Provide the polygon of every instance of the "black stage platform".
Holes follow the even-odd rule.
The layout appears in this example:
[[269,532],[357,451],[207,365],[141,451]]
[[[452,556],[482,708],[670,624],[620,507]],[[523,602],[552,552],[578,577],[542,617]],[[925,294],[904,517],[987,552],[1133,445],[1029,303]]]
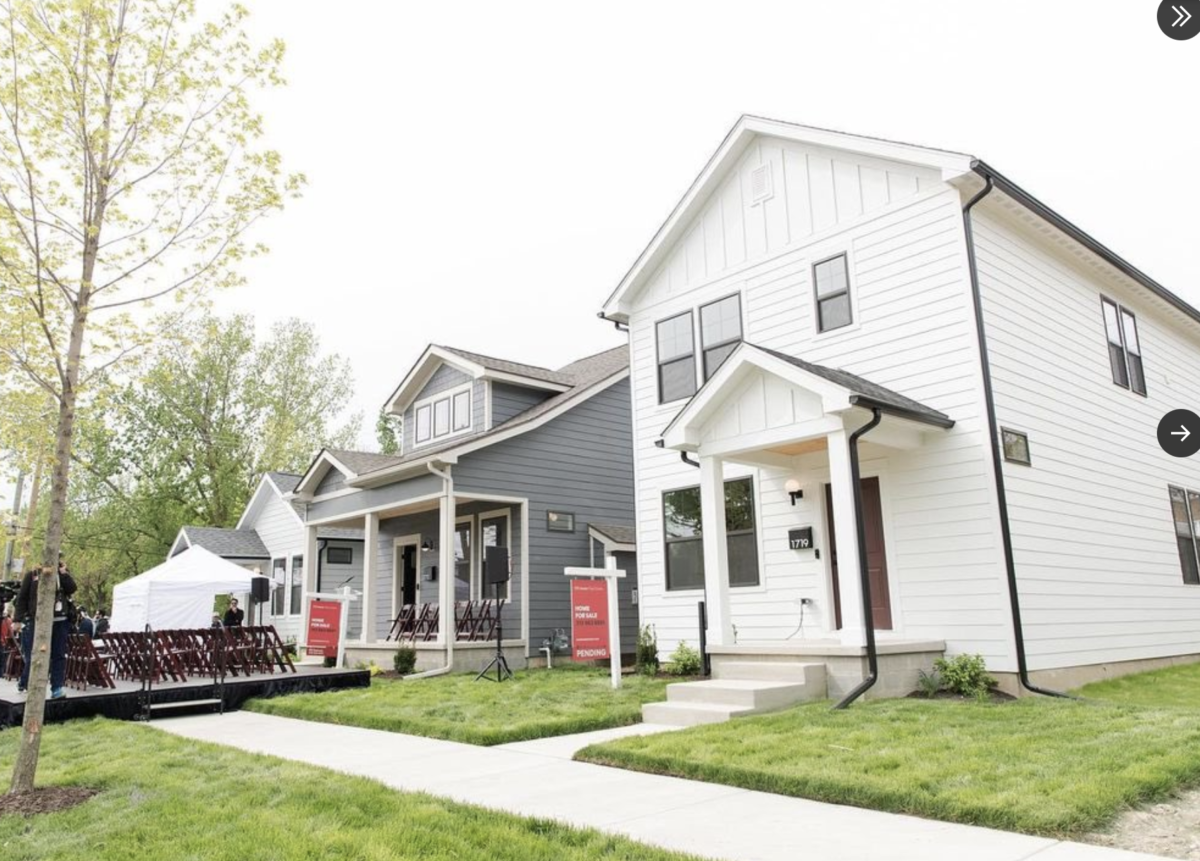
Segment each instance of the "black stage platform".
[[[365,670],[345,670],[303,665],[298,665],[295,672],[258,674],[247,677],[226,677],[224,684],[224,710],[235,710],[250,697],[268,697],[301,692],[319,692],[348,688],[369,687],[371,674]],[[141,684],[117,680],[115,689],[90,687],[86,691],[66,687],[67,697],[57,700],[46,700],[45,723],[95,716],[124,720],[136,719],[141,713]],[[216,688],[211,678],[195,678],[185,682],[162,682],[154,685],[151,692],[151,704],[177,704],[182,710],[187,703],[195,702],[198,707],[216,698]],[[23,719],[25,694],[18,694],[16,681],[0,680],[0,729],[20,725]],[[165,710],[155,709],[155,718],[168,716]]]

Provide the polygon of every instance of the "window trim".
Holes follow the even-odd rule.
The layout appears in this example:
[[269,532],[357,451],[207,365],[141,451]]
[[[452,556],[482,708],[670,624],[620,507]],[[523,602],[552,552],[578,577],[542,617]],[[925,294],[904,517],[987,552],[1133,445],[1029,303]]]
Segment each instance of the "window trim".
[[[277,618],[285,616],[286,605],[285,601],[289,570],[288,565],[289,558],[286,554],[280,557],[273,557],[271,561],[271,579],[272,587],[269,601],[270,616]],[[283,574],[282,582],[276,585],[275,574],[279,569]],[[278,593],[280,608],[276,613],[275,600]],[[282,568],[279,567],[278,563],[282,563]]]
[[[726,531],[726,551],[728,555],[728,542],[731,535],[753,534],[755,538],[756,581],[752,583],[729,583],[730,589],[747,590],[761,589],[763,585],[763,567],[761,529],[761,513],[759,505],[758,483],[753,474],[728,478],[723,481],[723,488],[732,483],[749,480],[751,486],[752,512],[755,526],[750,530]],[[701,521],[700,535],[686,538],[671,538],[667,537],[665,498],[668,494],[694,490],[700,491],[700,485],[686,485],[661,490],[660,513],[663,542],[663,574],[664,592],[669,593],[701,592],[707,587],[703,580],[699,586],[671,587],[668,560],[668,548],[670,544],[698,541],[703,542],[703,526]]]
[[[656,320],[653,325],[656,366],[657,392],[659,405],[679,402],[694,396],[699,387],[697,380],[697,340],[695,307]],[[683,316],[688,316],[691,336],[691,353],[672,358],[665,363],[661,360],[661,346],[658,331],[659,327],[664,323],[672,321]],[[693,388],[691,393],[669,400],[664,400],[662,371],[665,364],[671,364],[683,361],[689,357],[693,364]]]
[[[288,610],[287,615],[293,617],[301,615],[303,610],[303,599],[305,568],[304,563],[304,555],[294,553],[291,557],[291,565],[288,571]],[[299,579],[297,583],[297,573],[299,573]]]
[[[414,448],[445,440],[470,433],[474,426],[474,379],[467,382],[426,397],[413,403],[414,425]],[[441,434],[436,433],[436,407],[443,402],[447,403],[448,416],[447,431]],[[466,405],[467,424],[463,427],[456,429],[456,418],[455,403],[462,394],[467,394]],[[429,410],[428,437],[419,438],[420,422],[417,417],[421,410]]]
[[[857,325],[859,321],[856,304],[856,292],[851,277],[851,268],[849,264],[849,249],[843,249],[837,252],[814,260],[810,268],[812,287],[813,317],[815,335],[820,336],[851,329]],[[844,293],[847,297],[850,315],[850,319],[847,323],[828,329],[822,328],[821,315],[821,301],[831,299],[843,295],[842,291],[822,297],[818,294],[817,281],[817,267],[839,258],[843,258],[846,281],[846,287]]]
[[1192,544],[1193,556],[1196,563],[1198,575],[1196,581],[1188,581],[1187,572],[1183,567],[1183,560],[1180,558],[1182,583],[1186,586],[1200,586],[1200,536],[1197,535],[1191,509],[1191,497],[1194,493],[1200,497],[1200,491],[1194,491],[1183,485],[1168,484],[1168,499],[1170,510],[1170,522],[1172,534],[1176,544],[1176,550],[1178,555],[1178,543],[1180,536],[1177,530],[1172,495],[1172,491],[1179,491],[1183,496],[1183,502]]
[[[339,546],[331,546],[326,547],[325,552],[326,554],[325,563],[333,565],[353,565],[353,547]],[[338,561],[330,557],[334,550],[339,551],[346,551],[349,555],[349,559],[345,561]]]
[[[574,533],[576,530],[576,515],[574,512],[559,510],[547,509],[546,514],[546,528],[548,532],[554,532],[566,534]],[[558,527],[553,525],[552,515],[556,515],[559,517],[566,517],[570,518],[570,528],[566,528]]]
[[[745,326],[744,305],[742,291],[738,290],[726,295],[697,306],[697,323],[699,327],[699,371],[702,385],[713,375],[708,372],[707,361],[708,351],[743,342],[745,335]],[[728,339],[712,344],[705,343],[704,334],[704,310],[708,308],[726,301],[732,298],[737,298],[738,308],[739,335],[735,338]]]
[[[1102,313],[1101,321],[1105,336],[1105,343],[1109,350],[1110,372],[1113,384],[1143,397],[1148,397],[1148,387],[1146,383],[1144,356],[1136,313],[1127,307],[1103,294],[1100,294]],[[1124,322],[1125,314],[1132,321],[1134,333],[1138,346],[1138,351],[1132,354],[1137,360],[1141,382],[1141,390],[1134,386],[1134,376],[1132,372],[1131,353],[1126,337]],[[1116,379],[1111,352],[1113,347],[1119,347],[1125,376],[1125,382]],[[1108,332],[1108,321],[1106,313],[1106,306],[1110,306],[1114,310],[1116,327],[1119,343],[1112,341]]]
[[[477,515],[479,526],[479,570],[478,574],[480,598],[490,600],[494,598],[494,594],[484,594],[485,590],[482,578],[484,565],[486,561],[485,547],[483,541],[484,521],[504,519],[505,544],[503,546],[507,548],[511,559],[513,554],[512,535],[512,516],[510,507],[482,512]],[[500,597],[507,603],[512,601],[511,595],[513,580],[517,573],[516,566],[510,566],[510,578],[505,584],[504,594]]]
[[[1032,455],[1029,446],[1029,436],[1027,432],[1001,426],[1000,431],[1002,453],[1006,462],[1027,466],[1031,466]],[[1019,436],[1025,441],[1026,459],[1022,460],[1014,456],[1010,456],[1007,448],[1004,443],[1004,434],[1011,434]]]
[[[476,590],[477,580],[475,573],[477,566],[478,545],[476,523],[476,516],[472,514],[457,516],[455,520],[455,535],[459,532],[462,525],[467,524],[468,539],[469,545],[467,563],[468,600],[477,600]],[[458,563],[456,558],[455,563],[455,569],[451,574],[457,585],[457,567]],[[457,597],[457,588],[455,588],[455,601],[463,600]]]

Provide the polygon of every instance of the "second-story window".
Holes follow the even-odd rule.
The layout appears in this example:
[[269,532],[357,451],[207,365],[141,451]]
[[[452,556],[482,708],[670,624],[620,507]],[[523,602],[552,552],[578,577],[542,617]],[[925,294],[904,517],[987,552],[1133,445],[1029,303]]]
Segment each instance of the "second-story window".
[[736,294],[701,307],[700,312],[703,374],[706,381],[711,377],[742,340],[741,305],[740,296]]
[[1136,319],[1135,315],[1127,309],[1102,296],[1102,304],[1113,383],[1141,395],[1146,395],[1147,391]]
[[692,312],[688,311],[658,323],[656,329],[658,358],[659,402],[666,403],[692,396],[696,390],[696,370]]
[[470,431],[472,424],[472,387],[468,385],[454,390],[437,394],[418,402],[414,407],[415,426],[414,443],[421,444]]
[[852,312],[847,260],[845,253],[814,264],[814,278],[818,332],[825,332],[852,324]]

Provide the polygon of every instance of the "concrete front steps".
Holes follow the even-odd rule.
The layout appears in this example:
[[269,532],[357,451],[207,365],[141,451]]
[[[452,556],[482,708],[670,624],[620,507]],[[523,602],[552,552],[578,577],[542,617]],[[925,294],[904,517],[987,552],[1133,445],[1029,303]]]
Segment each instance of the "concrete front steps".
[[719,677],[708,680],[667,685],[667,702],[643,704],[643,722],[679,726],[724,722],[734,717],[780,710],[801,702],[823,699],[826,695],[825,668],[823,664],[791,662],[731,662],[719,666]]

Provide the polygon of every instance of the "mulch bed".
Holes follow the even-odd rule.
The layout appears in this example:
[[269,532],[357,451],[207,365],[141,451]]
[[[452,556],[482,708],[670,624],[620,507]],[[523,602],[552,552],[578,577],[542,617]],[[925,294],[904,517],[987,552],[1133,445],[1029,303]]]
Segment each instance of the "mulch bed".
[[0,795],[0,815],[11,814],[26,816],[56,812],[69,809],[83,803],[100,792],[98,790],[85,787],[45,787],[36,789],[28,793]]

